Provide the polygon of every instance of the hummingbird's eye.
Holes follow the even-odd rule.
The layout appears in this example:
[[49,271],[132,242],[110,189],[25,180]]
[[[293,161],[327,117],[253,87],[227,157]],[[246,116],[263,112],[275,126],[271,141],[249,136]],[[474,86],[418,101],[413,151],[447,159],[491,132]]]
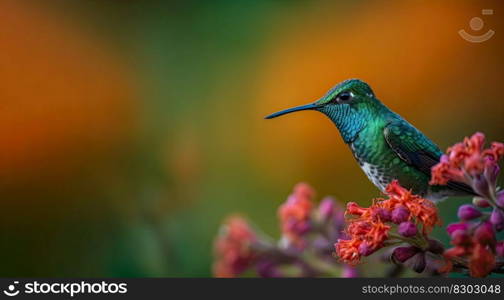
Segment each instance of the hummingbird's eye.
[[336,97],[336,101],[339,103],[344,103],[349,101],[352,100],[353,96],[354,95],[350,92],[345,92],[347,91],[339,93]]

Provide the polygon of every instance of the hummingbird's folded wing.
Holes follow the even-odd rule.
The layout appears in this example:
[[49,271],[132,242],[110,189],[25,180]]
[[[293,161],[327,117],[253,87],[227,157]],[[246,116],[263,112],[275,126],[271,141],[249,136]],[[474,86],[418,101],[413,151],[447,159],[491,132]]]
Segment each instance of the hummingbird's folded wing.
[[[430,178],[431,176],[431,168],[438,163],[442,154],[441,150],[429,139],[417,129],[407,122],[403,120],[394,120],[384,127],[384,136],[387,143],[390,147],[398,156],[402,160],[424,173]],[[468,194],[475,194],[471,187],[463,183],[450,181],[447,186],[454,190],[462,191]]]

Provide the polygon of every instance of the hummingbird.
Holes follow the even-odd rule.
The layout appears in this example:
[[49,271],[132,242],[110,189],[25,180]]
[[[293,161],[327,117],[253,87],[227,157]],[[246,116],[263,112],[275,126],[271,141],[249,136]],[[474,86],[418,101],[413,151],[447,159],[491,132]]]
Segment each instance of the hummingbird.
[[476,195],[471,187],[463,183],[451,181],[444,185],[430,186],[429,182],[431,177],[431,168],[439,162],[442,152],[437,145],[402,117],[388,108],[377,98],[369,85],[358,79],[349,79],[338,84],[328,91],[323,97],[312,103],[280,111],[264,117],[270,119],[291,113],[306,110],[312,110],[320,112],[327,116],[336,126],[343,140],[349,147],[355,159],[368,178],[380,191],[384,192],[386,187],[391,181],[396,180],[404,187],[410,189],[415,193],[434,201],[440,200],[449,196]]

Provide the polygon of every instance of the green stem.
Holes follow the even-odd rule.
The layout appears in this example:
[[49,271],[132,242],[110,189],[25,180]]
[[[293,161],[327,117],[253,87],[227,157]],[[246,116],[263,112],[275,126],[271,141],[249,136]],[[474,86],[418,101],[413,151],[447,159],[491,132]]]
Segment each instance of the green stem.
[[489,187],[489,193],[490,197],[486,198],[487,197],[482,197],[487,200],[493,208],[495,208],[500,209],[503,213],[504,211],[504,207],[499,207],[501,206],[497,205],[497,191],[495,187]]
[[416,241],[414,239],[405,237],[394,233],[389,233],[389,237],[405,242],[405,243],[414,244],[416,245]]
[[389,236],[393,238],[415,246],[419,248],[424,250],[428,247],[428,243],[425,239],[422,234],[418,234],[413,238],[409,238],[393,233],[389,233]]
[[315,270],[332,277],[340,277],[342,271],[338,268],[336,268],[329,263],[320,259],[315,255],[308,251],[306,253],[301,256],[301,257],[305,263]]

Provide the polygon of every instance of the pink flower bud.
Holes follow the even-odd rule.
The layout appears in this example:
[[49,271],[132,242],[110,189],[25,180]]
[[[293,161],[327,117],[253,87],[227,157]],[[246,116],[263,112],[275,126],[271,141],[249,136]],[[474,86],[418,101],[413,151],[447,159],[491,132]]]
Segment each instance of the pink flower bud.
[[405,207],[403,206],[399,206],[392,211],[391,217],[392,221],[396,224],[399,224],[408,220],[410,214],[409,210]]
[[465,231],[469,229],[469,224],[467,223],[452,223],[447,226],[446,229],[449,235],[452,235],[456,230],[460,230]]
[[494,209],[491,214],[490,221],[494,226],[497,232],[498,231],[499,232],[504,229],[504,214],[502,210],[498,208],[494,208]]
[[474,219],[480,217],[482,214],[479,210],[472,205],[466,204],[459,207],[458,212],[457,214],[459,219],[466,221]]
[[380,219],[383,222],[390,222],[391,220],[391,214],[388,210],[381,208],[379,208],[374,212],[376,217]]
[[451,243],[456,246],[461,246],[470,245],[471,243],[471,238],[467,232],[463,230],[455,230],[451,235]]
[[497,197],[496,202],[499,207],[504,208],[504,190],[502,191],[500,191],[497,195]]
[[504,241],[501,241],[496,244],[496,252],[497,256],[504,257]]
[[392,258],[397,261],[401,263],[405,263],[404,262],[412,257],[419,252],[419,249],[413,246],[409,246],[407,247],[399,247],[395,248],[392,254]]
[[399,234],[403,235],[401,236],[410,237],[415,236],[417,233],[417,227],[414,223],[407,221],[408,222],[403,222],[399,224],[398,229]]
[[336,205],[333,199],[329,197],[323,199],[318,208],[319,214],[321,218],[323,221],[327,221],[331,219],[332,218],[334,214],[336,209]]
[[365,242],[364,242],[360,244],[358,249],[360,254],[363,256],[368,256],[374,252],[374,250]]
[[485,208],[490,206],[490,203],[485,198],[479,197],[474,197],[472,202],[473,202],[474,205],[481,208]]
[[483,222],[475,229],[474,236],[475,241],[481,244],[486,245],[494,245],[496,242],[495,232],[491,223],[487,221]]
[[341,276],[343,278],[354,278],[359,277],[358,271],[357,268],[346,265],[343,268],[343,270]]
[[256,270],[259,276],[263,278],[270,278],[281,277],[282,275],[280,269],[277,265],[277,264],[272,261],[259,261],[256,265]]

